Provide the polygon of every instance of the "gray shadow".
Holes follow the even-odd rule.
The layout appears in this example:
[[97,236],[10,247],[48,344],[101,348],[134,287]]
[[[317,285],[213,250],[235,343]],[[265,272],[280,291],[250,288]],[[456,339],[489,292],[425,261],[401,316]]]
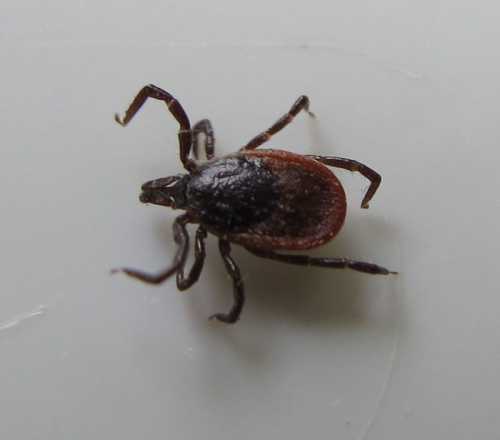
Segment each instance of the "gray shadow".
[[[233,254],[244,276],[247,296],[247,308],[251,309],[252,319],[262,315],[268,319],[289,319],[308,326],[326,326],[333,327],[355,325],[363,325],[363,317],[368,312],[364,299],[371,294],[369,285],[376,278],[385,278],[385,281],[391,281],[392,276],[369,275],[349,270],[316,268],[291,265],[256,257],[235,245]],[[371,243],[365,248],[377,248],[378,244],[390,242],[394,234],[380,218],[355,218],[350,231],[319,249],[294,253],[306,254],[316,256],[332,256],[356,258],[365,253],[358,236],[353,240],[357,230],[363,230],[363,236],[370,236]],[[227,277],[214,276],[210,281],[215,292],[225,292],[225,296],[230,295],[232,287],[230,281]],[[214,272],[213,258],[207,264],[205,270]],[[378,264],[385,265],[384,261],[373,261]],[[379,280],[377,279],[377,290],[380,290]]]
[[[404,305],[399,299],[401,294],[398,276],[373,276],[353,271],[294,266],[255,257],[239,246],[233,245],[233,256],[239,266],[245,282],[247,300],[241,321],[232,326],[207,321],[210,314],[228,310],[232,302],[232,283],[224,269],[217,245],[217,239],[212,236],[207,241],[207,257],[200,281],[187,292],[179,295],[179,309],[183,301],[190,314],[190,325],[208,350],[199,354],[197,376],[202,396],[223,400],[232,398],[233,391],[225,387],[227,370],[221,366],[228,363],[245,371],[245,380],[258,383],[270,368],[275,368],[287,355],[281,345],[284,333],[274,334],[273,330],[282,325],[307,334],[310,340],[311,335],[327,340],[329,335],[341,331],[369,333],[376,330],[377,336],[388,340],[401,337],[406,328]],[[375,256],[372,261],[395,270],[400,270],[377,256],[378,248],[386,256],[391,249],[397,251],[400,232],[378,215],[352,207],[344,229],[333,241],[318,249],[301,252],[316,256],[342,256],[359,259],[366,255]],[[172,233],[172,224],[177,213],[169,213],[153,222],[154,231],[159,242],[164,244],[170,256],[174,255],[176,247]],[[373,317],[373,305],[387,293],[394,305],[383,310],[383,316]],[[170,348],[166,346],[155,349],[158,366],[153,367],[155,374],[161,375],[160,370],[170,367],[163,364],[163,352]],[[188,269],[192,260],[195,225],[191,225],[189,229],[191,241]],[[171,307],[171,302],[161,301],[159,307]],[[174,289],[175,277],[165,281]],[[390,261],[398,261],[398,255]]]
[[[239,246],[234,245],[232,254],[238,265],[244,278],[247,299],[241,320],[234,327],[208,321],[207,317],[213,313],[228,311],[232,303],[232,282],[226,273],[218,250],[216,237],[209,237],[207,244],[207,256],[203,273],[198,284],[192,287],[184,298],[192,312],[193,325],[201,331],[222,339],[234,346],[247,361],[260,363],[266,358],[271,342],[264,337],[254,340],[249,335],[258,327],[261,334],[278,323],[305,327],[308,331],[323,332],[356,329],[368,329],[372,326],[377,326],[377,330],[387,330],[388,336],[393,334],[395,320],[401,321],[401,310],[395,305],[382,312],[387,315],[382,318],[372,319],[373,305],[381,294],[388,294],[396,301],[400,286],[396,276],[369,275],[349,270],[315,268],[289,265],[253,256]],[[398,232],[381,218],[367,215],[355,215],[350,218],[345,231],[325,246],[305,253],[316,256],[335,256],[361,259],[366,254],[373,255],[373,249],[383,248],[387,249],[396,248]],[[170,225],[166,222],[157,223],[158,237],[170,247],[174,246]],[[387,267],[388,262],[373,258],[373,262]],[[189,235],[193,238],[196,226],[191,226]],[[166,282],[175,283],[174,278]],[[397,266],[388,269],[398,270]],[[190,250],[192,255],[193,239]]]

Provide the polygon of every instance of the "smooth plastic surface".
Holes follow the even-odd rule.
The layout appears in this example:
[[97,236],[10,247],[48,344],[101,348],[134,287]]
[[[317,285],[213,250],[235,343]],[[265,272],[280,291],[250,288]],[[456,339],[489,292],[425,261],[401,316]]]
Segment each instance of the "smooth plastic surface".
[[[2,288],[0,298],[0,438],[12,440],[43,439],[282,439],[325,438],[352,439],[497,438],[500,433],[498,379],[500,367],[500,296],[498,287],[500,158],[498,120],[500,59],[498,53],[500,7],[495,2],[319,2],[231,2],[161,1],[40,2],[6,0],[0,8],[1,121],[0,168]],[[178,160],[176,124],[160,102],[150,102],[125,129],[113,122],[114,112],[123,112],[140,87],[152,82],[178,96],[193,121],[209,116],[215,127],[217,155],[231,153],[281,116],[301,93],[309,96],[317,121],[302,115],[267,145],[297,152],[352,157],[381,172],[384,181],[367,211],[358,208],[368,184],[361,176],[338,170],[348,195],[349,210],[345,228],[332,243],[316,251],[314,255],[343,256],[369,260],[399,271],[399,277],[376,277],[352,272],[293,267],[258,259],[235,247],[234,254],[244,275],[248,298],[242,321],[232,328],[206,321],[209,314],[229,309],[232,288],[213,240],[209,241],[207,263],[199,283],[186,293],[176,292],[174,279],[155,289],[119,275],[109,276],[110,268],[125,265],[150,270],[165,268],[174,254],[171,210],[140,205],[138,195],[142,182],[182,171]]]

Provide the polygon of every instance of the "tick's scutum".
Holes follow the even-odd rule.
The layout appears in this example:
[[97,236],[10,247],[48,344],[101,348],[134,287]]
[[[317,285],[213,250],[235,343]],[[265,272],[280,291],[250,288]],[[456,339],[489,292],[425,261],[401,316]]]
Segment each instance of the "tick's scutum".
[[189,209],[198,214],[201,223],[212,229],[221,233],[233,234],[250,230],[257,225],[269,219],[277,208],[279,203],[279,178],[267,167],[263,163],[262,159],[249,159],[241,155],[235,155],[216,160],[205,164],[192,174],[190,179],[186,186],[186,199]]

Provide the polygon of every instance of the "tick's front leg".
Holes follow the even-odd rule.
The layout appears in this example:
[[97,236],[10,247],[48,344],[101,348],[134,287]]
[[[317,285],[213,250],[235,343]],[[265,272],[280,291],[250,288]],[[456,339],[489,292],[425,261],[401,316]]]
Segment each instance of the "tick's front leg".
[[181,161],[186,169],[190,171],[196,168],[196,164],[189,157],[192,141],[192,134],[189,119],[187,115],[179,101],[169,93],[155,85],[149,84],[141,89],[128,108],[123,119],[116,113],[114,118],[121,126],[126,126],[143,105],[147,99],[152,98],[165,102],[167,108],[177,121],[180,126],[178,133],[180,156]]
[[160,284],[174,274],[185,265],[189,243],[189,237],[186,229],[186,225],[188,221],[187,215],[182,215],[176,219],[173,226],[174,232],[174,239],[178,245],[178,249],[175,256],[172,264],[164,270],[157,274],[153,274],[130,268],[126,268],[112,269],[111,274],[122,272],[134,278],[150,284]]

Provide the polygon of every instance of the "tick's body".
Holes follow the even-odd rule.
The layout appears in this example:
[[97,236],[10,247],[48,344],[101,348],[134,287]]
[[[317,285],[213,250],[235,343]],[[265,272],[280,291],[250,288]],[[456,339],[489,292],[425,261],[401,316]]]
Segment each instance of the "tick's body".
[[344,222],[346,211],[346,201],[344,191],[339,181],[331,171],[320,163],[310,158],[280,150],[250,150],[231,155],[205,164],[192,174],[186,188],[186,197],[190,202],[193,216],[213,234],[244,246],[262,250],[298,250],[316,247],[328,241],[336,235]]
[[[173,264],[163,272],[154,275],[131,269],[120,269],[125,273],[146,282],[158,284],[176,273],[178,289],[188,289],[199,278],[205,257],[204,241],[208,231],[219,238],[219,246],[226,268],[233,279],[235,301],[230,313],[212,316],[222,322],[233,323],[239,318],[244,302],[243,284],[238,267],[230,255],[230,243],[237,243],[258,256],[293,264],[352,269],[373,274],[390,274],[387,269],[373,264],[341,258],[316,258],[303,255],[288,255],[273,252],[277,250],[302,250],[316,247],[330,241],[342,227],[346,214],[346,197],[340,182],[326,165],[360,172],[372,182],[362,202],[362,207],[367,208],[382,179],[376,172],[356,161],[335,157],[297,155],[283,150],[256,150],[256,148],[289,123],[300,110],[308,111],[309,99],[301,96],[288,112],[266,131],[258,135],[236,153],[213,160],[214,148],[213,128],[208,120],[203,120],[191,127],[187,116],[177,100],[161,89],[151,85],[143,88],[128,109],[123,121],[116,115],[116,121],[125,126],[148,98],[163,100],[180,125],[179,136],[181,162],[187,170],[187,174],[162,178],[144,183],[140,201],[185,210],[185,214],[177,218],[174,224],[174,237],[179,247]],[[200,224],[196,236],[195,261],[188,275],[184,275],[189,239],[186,228],[187,223]],[[202,132],[205,136],[204,145],[208,162],[198,165],[199,136]],[[189,156],[192,151],[195,160]]]

